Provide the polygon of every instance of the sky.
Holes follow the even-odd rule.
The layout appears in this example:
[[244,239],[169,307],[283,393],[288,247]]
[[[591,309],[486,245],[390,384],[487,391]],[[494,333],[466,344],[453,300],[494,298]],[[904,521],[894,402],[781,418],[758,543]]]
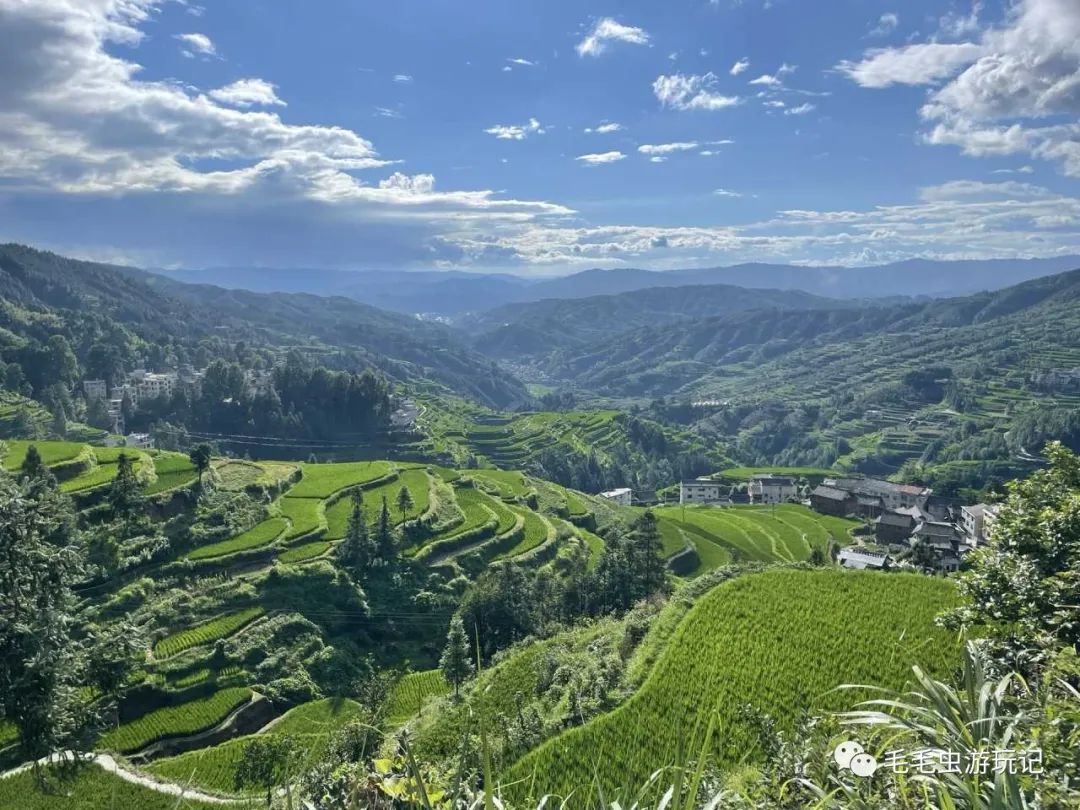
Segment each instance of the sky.
[[0,0],[0,241],[16,241],[84,258],[154,267],[247,267],[471,270],[546,277],[595,267],[668,269],[763,261],[807,264],[874,265],[918,256],[943,259],[1080,255],[1080,2],[1076,0],[664,0],[505,0],[364,2],[349,0]]

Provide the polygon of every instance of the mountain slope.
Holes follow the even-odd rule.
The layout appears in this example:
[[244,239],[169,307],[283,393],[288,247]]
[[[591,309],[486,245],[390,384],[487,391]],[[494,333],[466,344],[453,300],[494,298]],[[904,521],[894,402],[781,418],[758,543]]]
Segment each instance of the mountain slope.
[[480,314],[467,316],[455,323],[460,327],[478,332],[473,342],[482,351],[492,356],[518,358],[522,355],[540,354],[555,348],[583,347],[622,333],[745,310],[790,310],[844,307],[848,304],[798,291],[754,290],[727,285],[708,285],[649,289],[617,294],[574,299],[549,299],[531,303],[509,304]]
[[324,298],[302,293],[258,293],[182,283],[134,269],[68,259],[17,245],[0,245],[0,299],[22,307],[82,318],[88,314],[108,318],[128,328],[146,340],[222,338],[274,346],[302,346],[345,351],[397,380],[414,382],[433,381],[478,402],[498,407],[513,406],[529,398],[520,382],[462,344],[448,327],[381,310],[344,297]]

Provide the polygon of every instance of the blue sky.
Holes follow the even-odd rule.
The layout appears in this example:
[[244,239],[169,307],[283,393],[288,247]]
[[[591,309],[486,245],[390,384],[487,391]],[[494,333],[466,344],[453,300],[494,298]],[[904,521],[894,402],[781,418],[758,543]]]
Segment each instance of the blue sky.
[[872,264],[913,256],[949,258],[1080,254],[1080,4],[1072,0],[909,1],[877,0],[671,0],[667,2],[362,2],[350,1],[0,0],[0,233],[0,237],[93,258],[156,266],[251,266],[498,270],[543,276],[594,267],[688,267],[756,260],[808,263]]

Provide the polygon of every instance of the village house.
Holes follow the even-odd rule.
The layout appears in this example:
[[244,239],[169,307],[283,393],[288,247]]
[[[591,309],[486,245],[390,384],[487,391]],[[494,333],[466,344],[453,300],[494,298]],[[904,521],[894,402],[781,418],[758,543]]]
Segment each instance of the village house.
[[976,546],[984,544],[989,539],[989,530],[997,516],[999,507],[995,504],[984,504],[980,503],[961,507],[960,514],[960,525],[966,541],[969,545]]
[[798,491],[795,479],[790,476],[765,473],[752,476],[747,488],[747,492],[751,503],[775,504],[787,502],[797,499]]
[[631,506],[633,501],[633,494],[631,488],[617,488],[612,490],[599,493],[599,497],[612,501],[622,506]]
[[907,512],[893,511],[885,511],[874,520],[874,534],[877,542],[883,544],[893,544],[904,543],[910,537],[915,526],[915,518]]
[[847,547],[840,549],[836,560],[842,567],[860,570],[869,569],[886,569],[890,567],[891,561],[888,553],[855,547]]
[[97,379],[92,380],[84,380],[82,384],[85,398],[88,402],[98,399],[106,399],[108,395],[107,390],[107,384],[105,380]]
[[721,483],[708,478],[699,478],[693,481],[686,481],[680,482],[680,492],[679,503],[713,503],[721,500]]
[[831,486],[819,485],[811,493],[810,499],[812,508],[819,513],[843,517],[854,511],[854,497],[848,492]]
[[889,509],[907,508],[924,505],[932,493],[931,489],[915,485],[900,484],[873,478],[841,478],[837,479],[825,479],[822,484],[848,492],[866,501],[868,506],[872,500],[879,512]]

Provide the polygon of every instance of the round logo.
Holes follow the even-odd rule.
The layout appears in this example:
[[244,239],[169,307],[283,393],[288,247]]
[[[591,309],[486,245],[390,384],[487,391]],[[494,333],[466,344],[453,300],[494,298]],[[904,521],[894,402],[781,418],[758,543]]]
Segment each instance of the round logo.
[[837,746],[834,752],[834,760],[841,769],[846,769],[850,767],[851,761],[856,755],[863,753],[864,749],[858,742],[850,741],[846,741]]
[[859,753],[852,757],[850,764],[850,769],[856,776],[863,777],[869,777],[874,774],[878,766],[876,759],[872,755],[865,753]]

